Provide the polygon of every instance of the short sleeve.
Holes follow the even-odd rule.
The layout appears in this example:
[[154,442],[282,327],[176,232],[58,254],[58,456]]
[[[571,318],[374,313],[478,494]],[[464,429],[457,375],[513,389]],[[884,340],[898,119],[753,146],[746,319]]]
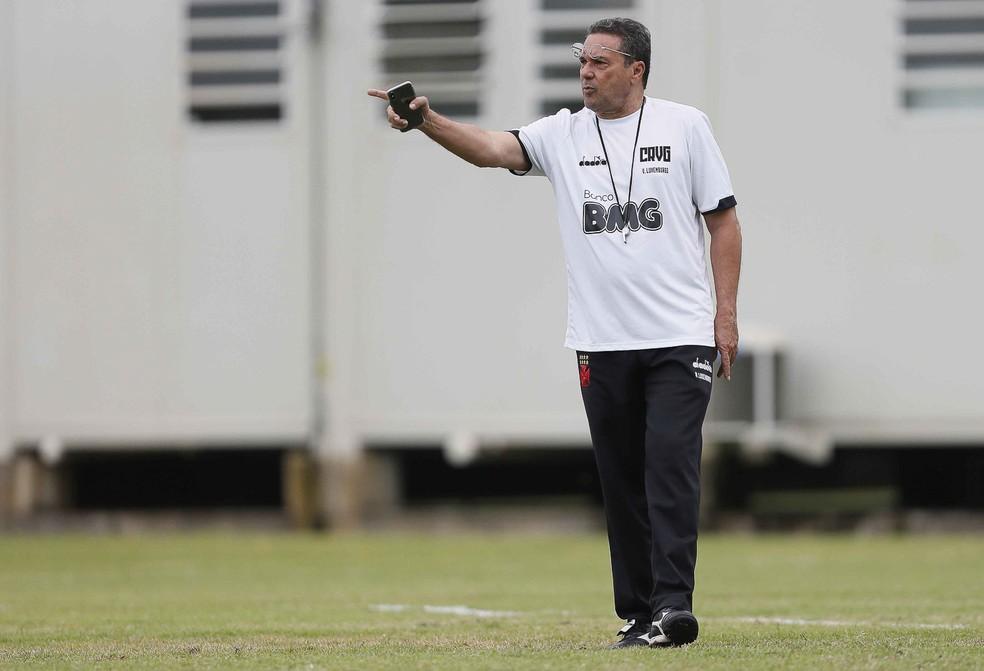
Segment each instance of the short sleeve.
[[713,135],[710,123],[706,115],[700,112],[691,127],[689,152],[690,156],[693,200],[695,207],[703,214],[726,210],[737,205],[727,167],[719,147]]
[[517,138],[525,155],[531,166],[530,170],[523,172],[509,170],[516,175],[537,175],[551,177],[556,161],[556,156],[564,130],[569,126],[570,116],[570,110],[562,109],[557,114],[539,119],[526,126],[511,131]]

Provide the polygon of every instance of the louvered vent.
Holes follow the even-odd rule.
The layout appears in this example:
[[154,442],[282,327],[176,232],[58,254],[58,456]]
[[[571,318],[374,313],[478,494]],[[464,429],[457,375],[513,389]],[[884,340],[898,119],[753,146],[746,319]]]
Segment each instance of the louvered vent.
[[383,80],[389,87],[410,79],[419,95],[427,96],[435,109],[450,117],[477,117],[481,111],[480,96],[484,50],[483,43],[483,17],[481,0],[383,0],[380,30],[383,44],[380,65]]
[[188,112],[194,121],[215,123],[273,121],[280,120],[284,112],[282,83],[284,78],[283,55],[285,38],[281,0],[193,0],[187,7],[189,34],[187,46],[189,66],[188,78],[189,96]]
[[904,49],[901,61],[904,73],[901,101],[906,109],[950,109],[969,108],[984,109],[984,0],[902,0],[903,14],[901,25],[904,35]]
[[578,63],[573,58],[570,46],[576,42],[583,42],[587,28],[599,18],[616,15],[637,18],[633,12],[637,3],[633,0],[540,0],[541,13],[540,48],[540,114],[550,115],[565,107],[575,112],[584,107],[580,92]]

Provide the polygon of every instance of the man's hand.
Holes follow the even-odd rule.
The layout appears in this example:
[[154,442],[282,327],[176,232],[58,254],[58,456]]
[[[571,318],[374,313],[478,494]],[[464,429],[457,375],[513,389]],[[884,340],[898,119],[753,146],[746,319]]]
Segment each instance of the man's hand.
[[721,365],[717,375],[730,381],[731,369],[736,357],[738,348],[737,307],[737,293],[740,270],[741,252],[741,230],[734,207],[722,211],[706,213],[704,217],[708,229],[711,235],[710,254],[716,291],[717,309],[714,325],[716,347],[721,354]]
[[[410,102],[409,107],[413,110],[420,110],[423,116],[424,124],[427,123],[430,112],[429,102],[427,98],[423,96],[418,96]],[[399,130],[403,129],[409,124],[406,120],[401,118],[393,109],[391,105],[388,105],[386,110],[389,123],[392,128]],[[386,91],[374,89],[368,89],[368,95],[372,97],[376,97],[388,102],[388,96]]]
[[[410,102],[410,108],[422,112],[423,123],[417,128],[430,138],[457,156],[478,167],[498,167],[527,172],[531,167],[519,141],[512,133],[504,131],[486,131],[476,126],[455,121],[446,117],[431,109],[427,98],[419,95]],[[392,129],[403,130],[409,123],[397,114],[390,104],[387,108],[387,118]],[[388,101],[388,96],[385,90],[369,89],[367,95]]]
[[723,313],[719,311],[715,318],[714,329],[716,347],[721,355],[721,364],[717,374],[719,378],[723,376],[726,380],[731,380],[731,368],[738,353],[738,332],[736,316],[732,313]]

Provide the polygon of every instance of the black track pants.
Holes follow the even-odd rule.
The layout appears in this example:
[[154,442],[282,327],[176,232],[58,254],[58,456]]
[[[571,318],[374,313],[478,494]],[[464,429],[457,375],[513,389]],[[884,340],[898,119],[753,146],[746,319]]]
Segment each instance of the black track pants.
[[691,610],[697,549],[699,494],[699,471],[702,441],[701,429],[711,391],[712,367],[717,351],[711,347],[690,345],[637,351],[578,352],[581,387],[604,498],[612,566],[616,614],[623,619],[647,619],[666,606]]

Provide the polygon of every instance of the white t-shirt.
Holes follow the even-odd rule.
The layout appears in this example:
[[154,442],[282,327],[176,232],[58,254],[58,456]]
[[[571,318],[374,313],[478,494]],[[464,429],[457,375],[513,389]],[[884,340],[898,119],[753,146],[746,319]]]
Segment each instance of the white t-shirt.
[[[714,346],[713,307],[706,265],[701,214],[726,209],[736,205],[728,171],[705,114],[692,107],[647,97],[639,125],[639,112],[616,120],[597,119],[605,142],[603,149],[595,114],[586,108],[572,114],[567,108],[515,131],[533,168],[525,174],[547,175],[554,189],[568,276],[568,323],[565,346],[586,351],[631,350],[688,345]],[[612,189],[612,178],[628,222],[627,231]],[[628,201],[630,166],[633,172],[631,197]],[[637,125],[640,131],[632,162]]]

